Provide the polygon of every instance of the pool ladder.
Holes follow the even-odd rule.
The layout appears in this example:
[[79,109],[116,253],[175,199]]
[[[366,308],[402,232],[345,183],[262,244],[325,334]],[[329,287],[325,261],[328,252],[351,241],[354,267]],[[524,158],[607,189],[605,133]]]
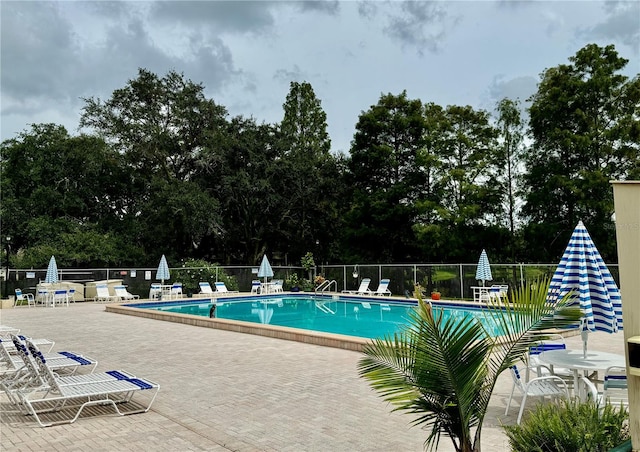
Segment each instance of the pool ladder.
[[337,287],[337,281],[335,280],[325,280],[325,281],[315,288],[315,293],[329,291],[332,285],[335,287],[335,292],[338,292]]

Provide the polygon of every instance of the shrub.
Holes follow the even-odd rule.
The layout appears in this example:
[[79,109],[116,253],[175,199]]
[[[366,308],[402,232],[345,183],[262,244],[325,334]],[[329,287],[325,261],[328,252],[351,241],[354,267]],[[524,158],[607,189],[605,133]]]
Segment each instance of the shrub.
[[573,401],[565,400],[558,404],[543,403],[538,405],[528,418],[519,425],[509,426],[504,426],[512,451],[517,452],[594,452],[607,451],[623,442],[629,438],[628,415],[626,409],[608,404],[601,407],[591,401],[584,403]]

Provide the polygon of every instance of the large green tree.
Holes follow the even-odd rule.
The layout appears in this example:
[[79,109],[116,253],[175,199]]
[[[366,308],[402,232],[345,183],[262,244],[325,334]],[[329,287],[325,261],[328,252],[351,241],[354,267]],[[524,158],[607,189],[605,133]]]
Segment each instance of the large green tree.
[[425,184],[425,172],[422,166],[425,126],[422,101],[409,99],[405,91],[398,95],[388,94],[381,96],[377,104],[359,116],[348,165],[347,179],[352,189],[350,210],[347,215],[346,233],[343,237],[345,249],[350,250],[352,258],[376,262],[393,261],[405,261],[415,259],[417,248],[412,226],[418,214],[416,203],[421,199]]
[[530,131],[533,142],[525,156],[526,170],[524,177],[524,214],[526,239],[529,243],[530,259],[557,260],[579,220],[585,223],[605,260],[616,260],[614,228],[612,223],[613,203],[610,180],[627,178],[637,174],[640,156],[640,76],[631,79],[620,73],[629,61],[620,57],[613,46],[600,47],[590,43],[569,58],[570,62],[543,71],[537,92],[531,97],[530,118]]
[[501,228],[499,219],[502,215],[502,176],[504,169],[504,156],[500,151],[497,140],[498,132],[491,123],[489,112],[476,110],[469,106],[449,106],[445,108],[430,104],[425,111],[428,125],[428,142],[437,170],[433,184],[433,192],[437,195],[436,216],[431,226],[423,229],[422,233],[432,231],[431,235],[439,245],[439,260],[453,261],[468,260],[470,254],[478,256],[482,248],[489,248],[491,243],[500,243]]
[[287,252],[296,258],[312,250],[321,261],[328,257],[336,229],[337,221],[336,198],[340,190],[337,161],[330,151],[331,142],[327,130],[327,117],[310,83],[306,82],[291,82],[289,92],[283,105],[284,116],[280,126],[280,137],[283,154],[280,178],[273,181],[279,192],[285,195],[280,228],[287,242]]
[[109,100],[86,98],[80,125],[91,129],[105,139],[115,150],[123,155],[130,169],[128,185],[131,193],[130,203],[122,213],[133,227],[137,227],[139,238],[154,260],[161,254],[165,253],[174,258],[191,256],[206,236],[215,232],[220,216],[217,200],[214,193],[203,193],[191,183],[201,154],[206,147],[216,145],[212,137],[226,125],[226,109],[204,96],[203,86],[184,79],[183,75],[173,71],[161,78],[147,70],[140,69],[137,78],[129,81],[125,87],[114,91]]
[[141,254],[134,236],[126,234],[120,226],[121,214],[127,200],[126,171],[122,157],[107,146],[101,138],[84,135],[71,137],[64,127],[52,124],[38,124],[1,144],[2,223],[4,235],[11,236],[15,263],[26,268],[46,266],[51,254],[55,254],[60,265],[93,266],[120,265],[139,261]]
[[503,255],[509,256],[512,263],[517,262],[517,254],[520,250],[519,229],[517,225],[520,209],[518,195],[518,183],[521,173],[521,163],[524,150],[524,123],[521,117],[519,101],[505,98],[497,103],[497,124],[499,132],[499,145],[497,151],[501,154],[500,158],[505,164],[503,173],[499,183],[502,188],[502,201],[506,218],[499,217],[508,227],[510,239]]

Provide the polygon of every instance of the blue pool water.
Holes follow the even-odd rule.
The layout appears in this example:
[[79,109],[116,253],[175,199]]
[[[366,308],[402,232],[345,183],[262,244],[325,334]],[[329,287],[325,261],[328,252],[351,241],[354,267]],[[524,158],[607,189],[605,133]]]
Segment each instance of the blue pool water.
[[[368,338],[380,338],[400,331],[407,326],[410,312],[416,308],[416,304],[380,299],[360,299],[334,296],[304,295],[287,295],[282,296],[238,297],[220,299],[216,301],[215,317],[218,318],[289,327]],[[191,300],[156,303],[137,303],[127,305],[133,307],[210,317],[212,303],[210,299]],[[478,317],[485,326],[496,335],[501,334],[495,325],[490,325],[480,309],[443,305],[445,317],[453,316],[460,318],[470,315]]]

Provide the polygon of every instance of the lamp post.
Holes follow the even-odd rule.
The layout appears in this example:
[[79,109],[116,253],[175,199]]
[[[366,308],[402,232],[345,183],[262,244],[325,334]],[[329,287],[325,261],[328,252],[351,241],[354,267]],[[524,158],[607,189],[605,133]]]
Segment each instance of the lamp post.
[[10,245],[11,241],[11,237],[8,235],[5,239],[5,244],[6,264],[6,268],[4,286],[4,291],[3,298],[8,298],[9,273],[9,268],[10,264],[9,259],[11,249]]

